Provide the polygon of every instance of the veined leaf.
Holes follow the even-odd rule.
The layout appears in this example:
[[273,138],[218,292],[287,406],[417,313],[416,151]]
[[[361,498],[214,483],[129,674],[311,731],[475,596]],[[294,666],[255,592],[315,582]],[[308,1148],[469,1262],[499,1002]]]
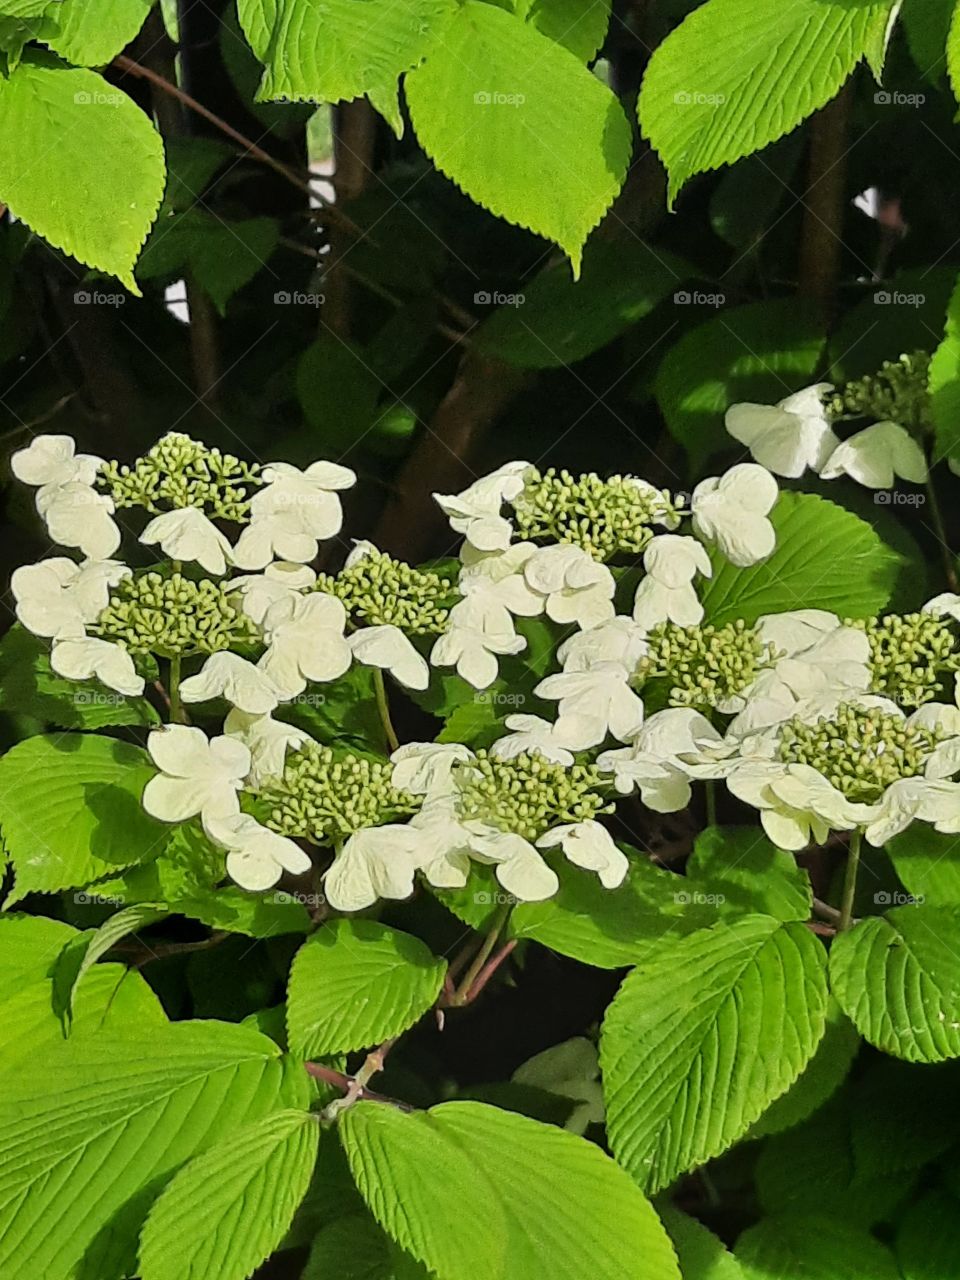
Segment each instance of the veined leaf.
[[423,1266],[400,1250],[369,1216],[350,1214],[330,1223],[316,1235],[301,1280],[429,1280],[429,1274]]
[[808,1280],[839,1280],[843,1277],[869,1276],[871,1280],[900,1280],[900,1272],[890,1251],[865,1230],[824,1214],[780,1215],[765,1219],[742,1234],[737,1243],[735,1252],[746,1280],[794,1280],[801,1274]]
[[718,898],[717,912],[730,915],[759,912],[784,920],[808,920],[812,904],[812,889],[808,875],[797,863],[793,854],[778,848],[756,827],[709,827],[696,838],[693,852],[685,867],[687,892],[694,897]]
[[742,1271],[735,1257],[726,1249],[721,1240],[694,1218],[670,1206],[660,1209],[660,1216],[676,1250],[684,1280],[744,1280]]
[[584,62],[591,62],[605,39],[610,17],[610,0],[600,0],[586,5],[580,0],[513,0],[512,4],[507,0],[501,7],[509,8],[548,37],[568,49]]
[[279,242],[279,225],[276,219],[260,217],[228,221],[198,209],[188,209],[170,217],[161,217],[145,246],[137,266],[138,279],[174,278],[187,269],[208,294],[221,315],[226,313],[227,302],[263,268]]
[[97,0],[96,5],[80,0],[51,0],[44,9],[45,20],[39,29],[38,38],[67,61],[78,66],[102,66],[110,62],[139,32],[152,6],[150,0]]
[[[938,833],[925,823],[913,822],[909,828],[886,845],[885,850],[891,861],[901,882],[909,894],[920,903],[936,906],[960,906],[960,836]],[[875,899],[879,905],[906,905],[903,901],[894,904],[893,895],[889,893]]]
[[70,1016],[77,988],[87,972],[95,965],[97,961],[119,942],[129,935],[163,918],[168,912],[163,903],[138,903],[130,906],[116,913],[95,931],[86,946],[75,975],[64,997],[66,1012]]
[[[931,411],[936,433],[936,451],[939,458],[960,459],[960,283],[957,284],[948,305],[944,335],[931,360],[928,383]],[[956,87],[955,91],[960,91],[960,19],[955,18],[951,34],[951,45],[956,51],[951,67],[951,75]],[[960,15],[960,4],[956,12]]]

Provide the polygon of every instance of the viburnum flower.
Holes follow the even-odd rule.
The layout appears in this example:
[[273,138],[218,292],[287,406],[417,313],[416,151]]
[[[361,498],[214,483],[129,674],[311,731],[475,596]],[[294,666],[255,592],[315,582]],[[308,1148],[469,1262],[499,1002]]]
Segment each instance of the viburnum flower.
[[144,529],[139,540],[146,545],[159,545],[164,553],[174,561],[197,562],[209,573],[219,577],[225,573],[233,551],[230,541],[198,507],[181,507],[165,512],[153,518]]
[[625,879],[629,866],[628,859],[616,845],[611,835],[603,825],[592,820],[554,827],[537,840],[537,847],[543,849],[560,847],[569,861],[582,868],[596,873],[602,885],[609,890],[618,887]]
[[273,719],[270,714],[252,714],[234,707],[227,715],[224,722],[224,734],[241,742],[250,751],[251,763],[248,780],[250,785],[257,788],[263,785],[268,779],[280,777],[283,772],[287,752],[299,748],[310,739],[308,734],[292,725]]
[[106,640],[83,636],[55,640],[50,655],[51,668],[66,679],[81,680],[96,678],[104,685],[126,696],[137,696],[143,692],[145,685],[144,679],[137,674],[131,655],[119,645]]
[[346,613],[342,602],[322,592],[305,596],[285,598],[270,606],[263,619],[264,637],[268,647],[259,665],[284,701],[302,693],[308,681],[331,681],[344,674],[351,666],[352,652],[344,636]]
[[456,789],[452,776],[456,764],[472,760],[473,754],[466,745],[455,743],[415,742],[400,746],[391,754],[393,785],[401,791],[416,795],[438,797],[445,797],[454,793]]
[[748,447],[756,462],[774,474],[797,479],[808,469],[818,473],[840,443],[831,427],[823,397],[834,389],[831,383],[819,383],[788,396],[772,406],[749,403],[735,404],[728,409],[725,418],[726,429],[733,438]]
[[635,594],[633,620],[646,632],[658,624],[669,621],[679,626],[691,626],[699,624],[705,613],[692,581],[698,572],[706,577],[712,576],[712,567],[708,553],[701,543],[692,537],[666,533],[653,539],[644,553],[643,561],[646,573]]
[[585,671],[566,671],[548,676],[536,686],[535,692],[539,697],[558,701],[558,718],[554,728],[554,736],[557,742],[574,750],[580,750],[602,743],[609,733],[624,743],[630,741],[641,728],[644,716],[643,701],[629,686],[629,672],[620,663],[602,662]]
[[617,662],[632,671],[647,651],[646,629],[629,617],[618,615],[599,625],[586,631],[578,631],[559,646],[557,656],[565,671],[586,671],[601,662]]
[[23,483],[40,488],[61,486],[72,483],[92,486],[105,460],[94,455],[77,454],[75,441],[69,436],[51,434],[34,437],[29,446],[14,453],[11,458],[11,468],[15,477]]
[[509,620],[503,617],[500,610],[516,616],[535,617],[543,613],[545,602],[543,594],[529,585],[524,575],[524,568],[538,549],[531,541],[512,544],[502,551],[480,552],[468,543],[464,544],[461,553],[463,566],[457,583],[458,589],[466,599],[470,600],[474,610],[482,609],[487,619],[500,618],[500,624],[489,629],[503,631],[509,628]]
[[524,577],[528,586],[545,598],[545,611],[552,620],[561,624],[574,623],[585,631],[609,620],[615,613],[613,602],[615,581],[609,569],[596,561],[583,549],[567,544],[558,544],[537,549],[524,565]]
[[912,483],[925,484],[928,478],[928,467],[922,448],[904,427],[894,422],[887,421],[873,424],[854,434],[836,448],[821,471],[823,479],[836,478],[843,474],[872,489],[890,489],[898,476]]
[[47,638],[82,637],[87,625],[94,622],[107,605],[111,588],[132,572],[128,567],[117,561],[86,561],[80,565],[65,557],[52,557],[31,565],[21,566],[12,574],[11,587],[16,603],[17,619],[32,633]]
[[452,528],[463,535],[468,543],[480,551],[502,550],[509,546],[513,536],[513,527],[509,520],[501,515],[503,505],[514,500],[523,490],[525,474],[531,469],[529,463],[518,461],[507,464],[486,476],[480,478],[459,494],[454,495],[434,494],[435,499],[448,518]]
[[733,467],[720,477],[711,477],[699,483],[694,490],[691,501],[694,531],[708,541],[715,542],[726,559],[738,567],[747,567],[768,557],[774,549],[776,541],[774,527],[767,517],[778,498],[779,490],[775,479],[765,468],[752,463],[742,463]]
[[422,839],[415,828],[407,824],[386,824],[357,831],[347,839],[324,878],[324,890],[328,903],[337,911],[359,911],[371,906],[379,899],[405,899],[413,893],[414,876],[421,864]]
[[469,596],[451,609],[448,630],[439,636],[431,650],[430,663],[439,667],[454,666],[461,677],[477,689],[485,689],[497,679],[499,672],[498,656],[513,655],[526,649],[526,639],[517,633],[509,616],[504,626],[497,606],[492,617],[488,601]]
[[214,842],[227,851],[226,868],[228,875],[242,888],[252,891],[263,891],[275,886],[284,871],[298,876],[310,870],[312,864],[309,855],[291,840],[263,826],[248,814],[237,813],[224,816],[212,813],[205,822],[206,832]]
[[932,614],[937,617],[949,616],[960,623],[960,595],[948,592],[934,597],[923,606],[923,612]]
[[535,715],[513,714],[505,718],[505,727],[511,732],[497,739],[490,749],[492,757],[503,759],[510,759],[520,754],[537,752],[547,760],[571,766],[574,762],[574,754],[559,740],[556,724]]
[[629,746],[604,752],[597,759],[599,770],[614,774],[614,784],[619,793],[627,795],[638,789],[644,806],[656,812],[666,813],[679,811],[689,804],[691,796],[690,776],[685,761],[686,756],[700,754],[706,746],[721,743],[721,736],[701,712],[691,708],[667,708],[651,715]]
[[116,505],[109,496],[99,493],[91,486],[78,481],[55,485],[46,485],[37,492],[36,505],[52,540],[63,546],[77,548],[88,558],[96,560],[108,559],[119,547],[121,540],[120,529],[113,517]]
[[180,822],[199,815],[205,826],[213,820],[239,814],[238,793],[250,771],[251,763],[250,753],[246,746],[235,738],[221,736],[211,739],[198,727],[171,724],[150,732],[146,748],[160,772],[147,783],[142,796],[143,807],[152,816],[166,822]]
[[387,624],[363,628],[349,637],[348,644],[354,659],[362,664],[389,671],[400,684],[415,690],[425,690],[429,684],[430,670],[426,661],[399,627]]
[[183,680],[179,688],[183,701],[189,703],[202,702],[221,697],[240,710],[255,715],[264,715],[273,710],[280,700],[280,692],[262,668],[234,653],[222,651],[208,657],[198,673]]
[[316,572],[307,565],[285,561],[278,561],[267,565],[261,574],[240,576],[232,579],[229,584],[230,589],[239,592],[243,612],[256,624],[261,625],[269,607],[281,600],[298,597],[316,583]]
[[343,519],[342,505],[338,493],[356,484],[356,474],[349,468],[328,461],[316,461],[303,471],[288,463],[273,463],[264,467],[261,474],[265,484],[250,500],[250,523],[242,532],[235,549],[235,562],[239,567],[252,570],[264,569],[273,558],[295,562],[307,562],[316,556],[319,542],[328,539],[340,531]]

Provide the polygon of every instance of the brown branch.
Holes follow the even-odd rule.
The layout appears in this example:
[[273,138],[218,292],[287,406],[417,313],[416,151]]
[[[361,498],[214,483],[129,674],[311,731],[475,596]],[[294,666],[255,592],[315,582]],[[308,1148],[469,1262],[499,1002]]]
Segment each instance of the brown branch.
[[815,115],[811,121],[807,192],[803,203],[804,211],[798,277],[798,290],[801,296],[812,299],[829,319],[834,311],[841,266],[843,224],[846,205],[847,151],[852,102],[852,82],[848,82],[835,99]]

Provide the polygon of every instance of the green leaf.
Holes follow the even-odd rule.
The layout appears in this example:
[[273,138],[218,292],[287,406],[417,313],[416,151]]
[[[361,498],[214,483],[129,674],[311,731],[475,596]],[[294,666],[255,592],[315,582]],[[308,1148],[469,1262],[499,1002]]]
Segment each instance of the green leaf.
[[514,305],[501,306],[471,337],[485,354],[526,369],[559,368],[578,362],[616,338],[674,292],[682,280],[692,274],[692,268],[676,256],[633,239],[627,244],[595,240],[585,248],[581,278],[575,283],[563,263],[552,263],[539,273]]
[[64,997],[65,1008],[68,1015],[72,1014],[73,1003],[77,988],[84,977],[100,958],[126,937],[159,920],[168,914],[166,906],[158,903],[140,903],[128,907],[112,916],[93,933],[84,949],[79,965]]
[[144,697],[127,697],[107,688],[98,681],[76,681],[64,679],[52,671],[49,661],[49,646],[16,623],[0,640],[0,708],[16,715],[29,715],[47,724],[62,728],[95,729],[115,726],[160,724],[160,717],[154,707]]
[[858,303],[846,312],[832,333],[828,347],[829,363],[826,378],[835,384],[877,373],[885,360],[896,361],[903,353],[928,349],[936,333],[943,333],[949,302],[957,280],[956,268],[940,266],[911,268],[898,272],[883,283],[882,289],[872,284]]
[[42,917],[5,913],[0,916],[0,1001],[6,1000],[23,987],[50,977],[54,971],[58,955],[66,944],[77,935],[77,931],[67,924]]
[[[904,832],[892,840],[884,847],[902,884],[915,901],[934,906],[960,906],[960,836],[938,833],[925,823],[915,822]],[[894,904],[892,893],[875,894],[877,905],[909,905],[904,902]]]
[[32,892],[51,892],[86,884],[126,866],[144,861],[160,852],[169,838],[169,828],[146,815],[139,801],[144,787],[156,771],[145,750],[97,735],[68,734],[55,737],[35,736],[16,745],[0,762],[0,830],[15,867],[16,883],[7,903],[8,907]]
[[[936,457],[960,459],[960,281],[950,298],[943,338],[933,355],[930,366],[928,384],[931,400],[930,404],[936,439]],[[956,65],[951,67],[951,79],[960,86],[960,21],[955,20],[951,33],[951,42],[956,48]]]
[[655,393],[670,432],[684,447],[697,471],[716,452],[737,447],[724,428],[724,413],[731,404],[743,401],[772,404],[813,381],[826,343],[822,319],[811,307],[793,298],[729,308],[721,307],[716,316],[686,333],[667,353],[656,374]]
[[139,32],[152,6],[151,0],[98,0],[95,6],[82,0],[53,0],[44,10],[46,21],[39,27],[38,38],[68,62],[81,66],[101,66],[110,62]]
[[320,1133],[319,1118],[303,1111],[285,1110],[247,1126],[192,1160],[172,1179],[152,1207],[140,1237],[140,1270],[143,1280],[245,1280],[279,1246],[308,1187],[317,1155]]
[[585,6],[581,0],[513,0],[513,4],[507,0],[501,7],[508,9],[535,27],[543,34],[569,50],[585,63],[593,59],[605,39],[610,18],[610,0],[600,0]]
[[763,913],[785,921],[808,920],[812,904],[812,889],[807,873],[797,865],[794,855],[778,848],[756,827],[710,827],[698,836],[685,870],[692,894],[719,897],[718,911],[723,914]]
[[315,1238],[301,1280],[428,1280],[429,1274],[420,1264],[400,1251],[370,1217],[352,1214],[327,1225]]
[[902,1280],[891,1252],[866,1231],[826,1214],[798,1214],[785,1214],[765,1219],[741,1235],[735,1249],[745,1280],[795,1280],[802,1275],[805,1280],[847,1280],[855,1276],[868,1277],[872,1280]]
[[583,243],[622,187],[632,148],[630,127],[615,96],[570,53],[503,10],[474,0],[466,0],[422,66],[406,77],[406,97],[418,139],[439,170],[454,181],[466,194],[495,214],[556,242],[571,260],[575,278],[579,273]]
[[906,1210],[898,1226],[895,1244],[895,1253],[904,1280],[940,1280],[955,1274],[960,1253],[960,1221],[956,1199],[939,1190],[931,1190]]
[[660,1216],[676,1250],[683,1280],[743,1280],[743,1274],[737,1261],[718,1238],[698,1221],[670,1206],[659,1209]]
[[609,1142],[619,1162],[651,1193],[669,1184],[677,1176],[725,1150],[748,1130],[769,1104],[788,1089],[812,1057],[824,1031],[827,996],[825,952],[816,938],[804,926],[757,915],[731,920],[686,938],[661,944],[654,958],[641,964],[627,977],[605,1016],[600,1044]]
[[608,1280],[635,1280],[642,1257],[644,1280],[680,1280],[672,1248],[652,1208],[624,1171],[591,1143],[553,1127],[478,1103],[450,1102],[410,1115],[380,1104],[360,1103],[343,1114],[339,1128],[354,1178],[376,1219],[399,1244],[443,1280],[510,1280],[547,1274],[554,1280],[579,1280],[592,1275]]
[[291,1051],[305,1058],[360,1049],[399,1035],[413,1025],[433,1004],[440,992],[447,966],[418,939],[370,920],[341,918],[327,923],[300,948],[293,962],[288,989],[287,1024]]
[[134,294],[140,295],[131,270],[160,204],[164,183],[163,145],[147,116],[124,94],[91,70],[65,68],[51,60],[29,59],[0,82],[0,199],[14,214],[45,239],[87,265],[118,277]]
[[890,597],[901,563],[900,556],[881,540],[869,524],[832,502],[815,495],[783,492],[770,516],[776,532],[777,547],[768,559],[743,570],[732,565],[715,552],[711,556],[715,572],[702,595],[707,621],[718,626],[740,618],[750,624],[764,614],[811,608],[830,610],[844,617],[865,617],[880,613]]
[[781,140],[757,155],[745,157],[721,177],[710,198],[710,217],[713,230],[728,244],[741,251],[758,249],[766,231],[777,225],[777,213],[792,189],[802,152],[802,137],[798,134]]
[[960,1064],[949,1062],[921,1069],[891,1058],[881,1058],[870,1063],[867,1074],[858,1076],[852,1098],[851,1134],[857,1175],[866,1178],[923,1168],[945,1153],[960,1137],[960,1116],[954,1104],[960,1077]]
[[764,147],[785,134],[834,97],[869,49],[875,61],[882,50],[891,3],[864,3],[860,0],[755,0],[746,9],[740,0],[709,0],[691,13],[654,51],[644,78],[638,106],[641,127],[668,169],[670,205],[690,176],[730,163]]
[[228,301],[264,267],[279,242],[280,227],[276,219],[260,217],[226,221],[201,209],[191,208],[181,213],[159,218],[136,267],[139,280],[172,278],[185,271],[189,272],[210,297],[220,314],[225,315]]
[[915,63],[923,76],[935,85],[942,81],[945,68],[945,52],[956,0],[904,0],[902,8],[902,19],[909,49]]
[[361,442],[372,426],[377,413],[378,400],[385,387],[362,351],[330,334],[324,334],[318,341],[306,347],[298,363],[296,378],[298,399],[308,422],[323,433],[323,450],[336,456]]
[[65,1280],[101,1227],[143,1188],[157,1189],[182,1163],[239,1127],[289,1106],[306,1107],[309,1097],[306,1080],[298,1064],[285,1064],[273,1042],[248,1029],[221,1023],[183,1023],[152,1027],[148,1034],[98,1035],[47,1048],[28,1071],[7,1073],[0,1091],[0,1268],[10,1267],[20,1280]]
[[830,957],[831,984],[837,999],[866,1040],[883,1051],[912,1062],[936,1062],[960,1056],[960,959],[953,941],[960,926],[960,907],[907,906],[895,908],[881,917],[867,918],[834,940]]

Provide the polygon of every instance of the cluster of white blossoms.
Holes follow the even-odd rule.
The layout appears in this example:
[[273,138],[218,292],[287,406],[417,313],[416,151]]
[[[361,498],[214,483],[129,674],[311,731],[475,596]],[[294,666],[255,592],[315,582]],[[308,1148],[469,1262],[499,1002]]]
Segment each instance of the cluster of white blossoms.
[[[50,664],[65,679],[97,680],[125,696],[143,695],[149,683],[169,701],[172,723],[150,733],[146,744],[158,771],[142,795],[147,812],[168,823],[196,821],[225,855],[226,874],[247,890],[264,891],[286,874],[322,876],[327,901],[341,911],[411,894],[418,876],[439,889],[462,888],[474,863],[488,866],[517,900],[543,900],[558,891],[557,856],[593,873],[610,890],[622,883],[629,865],[603,818],[630,792],[661,813],[684,807],[698,778],[719,777],[757,808],[770,835],[790,849],[832,827],[864,826],[872,839],[915,817],[960,830],[953,775],[960,767],[960,708],[938,700],[958,669],[960,597],[937,597],[922,614],[849,623],[817,610],[767,616],[754,624],[707,624],[700,592],[720,562],[750,567],[774,551],[777,484],[766,467],[747,462],[700,483],[686,502],[634,477],[569,476],[515,461],[438,502],[463,540],[457,561],[413,569],[362,541],[336,574],[317,573],[309,563],[343,525],[339,495],[356,477],[335,463],[253,465],[173,434],[130,467],[78,454],[68,437],[40,437],[12,458],[16,476],[39,487],[37,505],[52,538],[84,555],[80,562],[57,555],[18,570],[12,582],[19,622],[51,643]],[[501,660],[526,650],[525,619],[554,623],[556,666],[533,690],[545,715],[513,713],[485,751],[453,743],[413,742],[379,758],[344,744],[315,741],[309,732],[311,691],[366,666],[387,741],[395,741],[384,672],[414,696],[451,667],[475,690],[486,691],[501,678]],[[159,548],[170,562],[137,570],[115,557],[122,536],[116,513],[140,507],[148,517],[138,541]],[[188,721],[223,723],[213,736]]]

